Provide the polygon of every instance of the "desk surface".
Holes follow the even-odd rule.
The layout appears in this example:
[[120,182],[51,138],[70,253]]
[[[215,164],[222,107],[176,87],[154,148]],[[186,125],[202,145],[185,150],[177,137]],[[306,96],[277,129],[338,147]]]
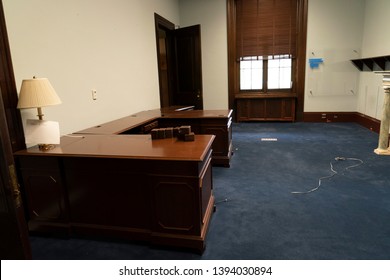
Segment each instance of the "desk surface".
[[61,141],[60,145],[56,145],[55,148],[48,151],[40,151],[36,146],[14,153],[18,156],[30,155],[41,156],[83,157],[119,158],[136,159],[166,160],[187,161],[203,161],[214,140],[215,136],[211,135],[195,135],[195,141],[186,142],[180,141],[175,138],[162,139],[152,140],[150,135],[71,135],[61,137]]
[[119,134],[123,132],[138,126],[160,118],[173,119],[205,119],[209,118],[218,119],[230,118],[232,114],[232,110],[200,110],[178,111],[173,110],[169,108],[160,109],[144,111],[134,114],[118,119],[99,125],[92,127],[76,132],[82,134]]

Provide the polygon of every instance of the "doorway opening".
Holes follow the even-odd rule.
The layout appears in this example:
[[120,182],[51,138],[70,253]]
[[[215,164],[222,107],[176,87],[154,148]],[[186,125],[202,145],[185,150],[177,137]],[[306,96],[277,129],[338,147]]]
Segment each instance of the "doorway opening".
[[200,25],[196,25],[183,28],[175,28],[174,24],[155,13],[156,43],[157,51],[160,97],[160,107],[181,106],[194,106],[194,109],[203,109],[202,69],[201,56],[201,34]]

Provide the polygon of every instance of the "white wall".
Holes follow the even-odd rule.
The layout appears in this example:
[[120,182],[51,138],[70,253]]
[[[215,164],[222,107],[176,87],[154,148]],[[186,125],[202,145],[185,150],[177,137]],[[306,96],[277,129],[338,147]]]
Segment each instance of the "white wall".
[[[349,61],[350,59],[388,55],[390,54],[390,41],[386,29],[390,12],[390,0],[309,0],[307,58],[315,56],[324,58],[324,64],[318,69],[311,69],[307,64],[306,73],[305,98],[304,112],[325,111],[356,111],[377,119],[381,119],[384,94],[381,84],[381,76],[371,72],[359,72]],[[349,93],[352,88],[354,94]]]
[[[378,90],[378,82],[374,79],[362,83],[362,73],[357,70],[349,60],[364,57],[371,43],[363,43],[368,40],[369,42],[378,41],[380,35],[375,30],[378,19],[384,23],[380,25],[385,26],[386,17],[384,13],[388,13],[389,0],[309,0],[308,19],[307,57],[304,112],[311,112],[332,111],[353,112],[358,111],[363,100],[365,111],[369,116],[379,111],[376,96],[370,96],[366,99],[366,87],[372,84]],[[186,26],[200,23],[202,28],[203,84],[205,109],[222,108],[228,108],[227,84],[226,11],[226,0],[179,0],[180,6],[180,26]],[[313,57],[319,57],[324,59],[324,63],[317,69],[310,69],[308,60]],[[384,49],[389,49],[390,39],[377,51],[378,55],[388,54]],[[374,24],[365,24],[367,16]],[[378,36],[375,38],[367,38],[367,36]],[[374,55],[372,50],[370,55]]]
[[[143,110],[158,108],[160,106],[155,37],[154,14],[156,12],[174,23],[179,24],[179,0],[20,0],[3,0],[12,58],[18,91],[22,80],[35,76],[48,78],[62,100],[62,105],[43,108],[46,119],[60,121],[61,134],[66,134]],[[34,109],[21,110],[23,119],[35,117],[36,113]],[[97,101],[92,100],[91,89],[97,89]]]
[[[43,108],[47,119],[60,121],[62,135],[140,111],[159,107],[159,93],[155,38],[154,16],[155,12],[174,23],[183,26],[201,24],[204,104],[205,109],[228,109],[226,0],[220,0],[57,0],[3,0],[16,81],[19,89],[22,80],[34,76],[49,78],[64,104]],[[390,39],[382,37],[383,26],[387,26],[387,19],[390,12],[390,0],[309,0],[307,58],[320,57],[325,60],[319,69],[311,69],[307,61],[304,112],[325,111],[357,111],[380,119],[383,100],[383,91],[380,86],[380,77],[371,73],[361,73],[350,63],[350,59],[368,56],[389,55]],[[35,118],[35,109],[22,111],[23,118]],[[95,102],[91,97],[91,89],[96,89],[98,98]]]
[[227,37],[226,0],[180,0],[180,26],[183,27],[197,24],[201,24],[201,38],[203,82],[204,109],[228,109],[228,92],[227,59]]
[[[388,29],[389,23],[388,19],[390,14],[390,0],[366,0],[366,4],[364,22],[362,50],[362,57],[373,57],[377,56],[390,55],[390,41]],[[371,72],[361,72],[360,77],[359,90],[361,94],[359,96],[357,111],[377,119],[381,119],[384,96],[384,92],[381,84],[382,76]]]
[[324,62],[320,65],[318,69],[310,69],[308,61],[306,68],[305,99],[304,112],[337,111],[356,111],[357,102],[359,94],[359,72],[350,61],[351,59],[361,57],[362,33],[364,21],[364,12],[365,0],[309,0],[308,17],[307,61],[311,58],[323,58]]
[[390,4],[390,0],[366,0],[365,14],[364,21],[365,22],[363,32],[362,56],[365,57],[389,55],[390,53],[390,48],[389,29],[388,31],[389,24]]

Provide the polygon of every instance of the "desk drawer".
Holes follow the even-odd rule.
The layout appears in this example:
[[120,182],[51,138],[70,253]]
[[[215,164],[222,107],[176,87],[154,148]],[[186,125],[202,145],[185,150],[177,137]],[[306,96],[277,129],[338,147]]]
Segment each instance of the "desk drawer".
[[44,156],[40,157],[34,156],[17,156],[17,161],[21,169],[43,169],[41,170],[54,169],[59,170],[59,163],[58,158],[54,157],[48,157]]

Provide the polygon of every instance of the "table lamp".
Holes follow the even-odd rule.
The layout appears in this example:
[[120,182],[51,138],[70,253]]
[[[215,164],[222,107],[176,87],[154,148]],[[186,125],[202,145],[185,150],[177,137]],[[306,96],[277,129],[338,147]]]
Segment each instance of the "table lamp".
[[[38,121],[43,124],[43,118],[42,107],[60,104],[61,101],[54,89],[47,78],[36,78],[34,75],[33,79],[26,79],[22,81],[17,108],[20,109],[37,108],[38,114]],[[49,144],[38,144],[40,150],[47,150],[51,149],[55,145]]]
[[17,108],[21,109],[32,108],[37,108],[38,112],[38,116],[39,120],[43,120],[43,115],[41,107],[47,106],[56,105],[61,103],[61,101],[47,78],[37,78],[33,77],[33,79],[27,79],[22,81]]

